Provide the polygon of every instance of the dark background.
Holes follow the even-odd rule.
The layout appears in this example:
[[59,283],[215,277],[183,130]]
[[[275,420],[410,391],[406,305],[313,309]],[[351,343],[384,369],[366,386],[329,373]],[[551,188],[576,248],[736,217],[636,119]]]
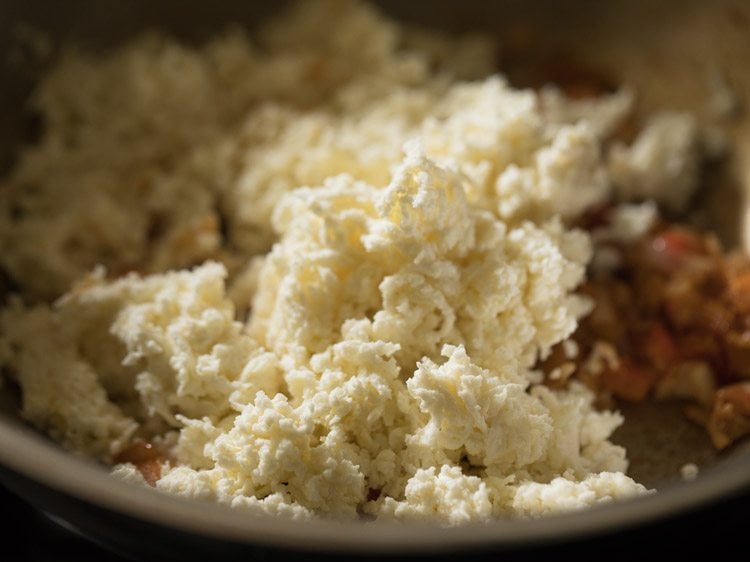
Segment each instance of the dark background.
[[[748,510],[750,495],[749,489],[736,497],[675,519],[620,534],[606,535],[589,540],[525,550],[481,553],[452,553],[443,557],[433,557],[428,560],[469,560],[476,562],[487,560],[519,561],[544,560],[605,560],[609,562],[631,560],[650,560],[662,558],[669,560],[704,558],[709,562],[720,560],[750,561],[750,519]],[[0,560],[11,562],[120,562],[133,559],[126,556],[116,555],[53,523],[5,488],[0,487],[0,512],[4,516],[0,530]],[[273,560],[325,561],[330,562],[347,559],[326,554],[292,553],[258,548],[247,553],[246,562]],[[186,562],[193,560],[189,552],[181,553]],[[213,559],[217,562],[223,559],[218,551]]]

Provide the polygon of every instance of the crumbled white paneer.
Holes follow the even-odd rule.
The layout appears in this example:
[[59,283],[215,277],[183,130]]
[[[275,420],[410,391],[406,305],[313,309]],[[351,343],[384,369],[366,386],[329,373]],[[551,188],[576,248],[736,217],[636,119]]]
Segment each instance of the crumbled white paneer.
[[595,229],[592,233],[593,240],[598,243],[605,243],[614,242],[623,244],[636,241],[648,233],[655,223],[658,217],[658,207],[650,200],[639,204],[633,204],[623,203],[614,208],[609,216],[609,225]]
[[[689,195],[697,168],[694,127],[688,117],[659,116],[630,147],[605,143],[630,110],[633,95],[625,91],[594,100],[570,101],[559,90],[517,91],[493,73],[492,42],[479,38],[448,39],[396,25],[362,2],[303,2],[250,37],[234,31],[196,49],[156,35],[144,36],[103,57],[67,51],[32,98],[47,123],[41,140],[23,152],[0,197],[1,264],[23,290],[0,313],[0,362],[22,388],[24,416],[72,450],[111,462],[137,439],[159,444],[172,461],[162,462],[158,490],[291,517],[387,517],[434,520],[452,524],[501,516],[532,516],[583,507],[647,492],[626,475],[626,451],[608,441],[622,416],[593,408],[593,394],[575,382],[562,391],[544,387],[534,366],[555,344],[567,340],[592,305],[576,293],[593,254],[589,235],[569,226],[585,212],[612,199],[615,190],[624,200],[656,197],[679,208]],[[616,236],[629,236],[653,218],[650,206],[622,208]],[[135,465],[124,462],[113,469],[119,479],[144,483]]]
[[673,211],[681,211],[685,209],[698,184],[699,178],[699,140],[698,129],[694,118],[687,114],[671,113],[663,112],[652,117],[633,144],[629,147],[617,142],[610,153],[608,165],[610,177],[619,195],[626,200],[635,200],[651,199]]

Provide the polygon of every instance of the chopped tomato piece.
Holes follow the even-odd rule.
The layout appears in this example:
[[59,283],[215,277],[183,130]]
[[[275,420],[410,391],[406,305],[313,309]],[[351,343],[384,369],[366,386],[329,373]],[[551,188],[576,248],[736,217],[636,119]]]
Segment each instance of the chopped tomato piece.
[[150,443],[142,441],[136,441],[113,458],[115,463],[130,463],[135,465],[148,484],[152,486],[161,478],[162,465],[169,460],[166,454],[159,448]]
[[681,356],[674,338],[661,323],[655,322],[652,326],[645,340],[644,345],[645,354],[653,366],[660,370],[664,370],[677,362]]
[[707,428],[716,449],[723,449],[744,435],[750,433],[750,382],[744,382],[723,387],[716,392],[713,408],[708,419]]
[[135,441],[117,455],[114,460],[118,463],[129,463],[136,464],[160,458],[164,456],[163,452],[152,444],[144,441]]
[[608,368],[601,372],[601,379],[605,387],[618,397],[635,402],[639,402],[644,400],[655,383],[657,379],[656,373],[647,367],[636,363],[629,359],[625,358],[620,360],[620,364],[615,368]]
[[706,249],[705,243],[701,240],[699,236],[683,228],[677,227],[672,227],[657,234],[651,239],[644,255],[651,265],[667,273],[674,271],[684,264],[687,259],[691,256],[705,253]]

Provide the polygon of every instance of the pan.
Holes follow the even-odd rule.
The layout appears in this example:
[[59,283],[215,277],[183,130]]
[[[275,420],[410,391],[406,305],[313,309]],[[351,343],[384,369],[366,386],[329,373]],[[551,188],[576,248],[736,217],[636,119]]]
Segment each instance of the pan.
[[[678,406],[622,404],[626,422],[612,439],[628,448],[633,476],[659,493],[620,503],[534,520],[505,520],[450,528],[385,522],[296,521],[237,511],[224,506],[172,497],[111,478],[105,468],[67,452],[19,419],[19,395],[10,383],[0,388],[0,481],[59,522],[116,549],[170,560],[185,552],[243,556],[257,545],[299,550],[344,553],[430,553],[472,549],[505,549],[523,545],[553,543],[647,525],[747,491],[750,484],[750,449],[743,443],[717,455],[702,430],[685,421]],[[588,1],[425,2],[382,1],[379,7],[396,19],[448,32],[481,31],[501,38],[500,69],[523,82],[524,70],[556,56],[573,57],[603,71],[617,83],[626,83],[637,91],[644,112],[662,107],[690,111],[699,121],[719,130],[732,148],[716,169],[711,191],[700,196],[700,211],[726,244],[750,247],[750,217],[744,185],[750,185],[750,130],[742,108],[750,98],[750,73],[745,66],[750,54],[750,8],[744,2],[687,0],[594,2]],[[30,0],[0,4],[0,43],[5,53],[18,53],[18,29],[35,29],[50,39],[52,47],[73,42],[92,50],[105,50],[146,29],[161,29],[187,42],[203,41],[231,23],[251,28],[279,7],[275,3],[162,1],[105,2],[82,0],[59,3]],[[11,167],[19,146],[33,137],[35,126],[23,106],[41,68],[26,58],[24,65],[7,59],[0,68],[0,100],[5,110],[0,125],[0,167]],[[717,119],[714,110],[717,80],[731,89],[736,103],[730,114]],[[679,468],[687,462],[700,464],[700,475],[688,483],[679,478]]]

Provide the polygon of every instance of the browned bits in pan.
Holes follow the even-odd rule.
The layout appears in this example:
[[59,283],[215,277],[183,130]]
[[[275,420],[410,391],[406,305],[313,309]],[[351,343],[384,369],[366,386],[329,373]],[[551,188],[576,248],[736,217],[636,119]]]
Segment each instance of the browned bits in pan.
[[[750,258],[737,254],[724,254],[715,239],[683,225],[662,225],[643,239],[619,248],[624,258],[621,268],[595,277],[580,290],[594,301],[593,310],[573,337],[582,351],[573,369],[577,377],[600,394],[638,402],[653,396],[657,399],[686,401],[686,416],[706,427],[716,448],[724,448],[750,431],[750,382],[736,382],[742,379],[750,379]],[[547,375],[547,384],[560,387],[559,367],[564,363],[557,348],[540,366]],[[607,223],[608,213],[602,212],[586,227],[593,228]],[[616,361],[597,361],[603,348],[611,349]]]
[[154,486],[161,477],[162,468],[163,464],[172,462],[163,450],[153,444],[138,440],[134,442],[129,446],[114,457],[113,461],[118,464],[123,463],[134,464],[149,485]]

